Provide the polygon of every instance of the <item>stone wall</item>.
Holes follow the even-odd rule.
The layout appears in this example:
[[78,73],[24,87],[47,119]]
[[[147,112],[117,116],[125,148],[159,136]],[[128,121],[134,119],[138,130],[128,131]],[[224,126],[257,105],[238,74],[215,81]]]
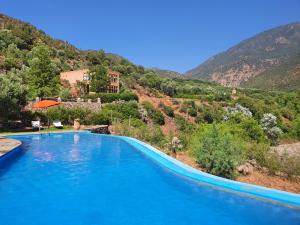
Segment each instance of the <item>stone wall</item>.
[[94,112],[100,111],[102,107],[102,105],[101,103],[93,102],[61,102],[60,106],[67,108],[67,109],[78,108],[85,108],[90,110]]

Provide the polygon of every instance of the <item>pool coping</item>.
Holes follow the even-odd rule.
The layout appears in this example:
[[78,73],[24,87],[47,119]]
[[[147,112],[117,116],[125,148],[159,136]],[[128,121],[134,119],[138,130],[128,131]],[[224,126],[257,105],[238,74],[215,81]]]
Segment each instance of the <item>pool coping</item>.
[[0,138],[0,142],[4,141],[6,143],[2,144],[1,142],[0,157],[1,157],[13,150],[20,146],[22,143],[22,142],[15,139],[8,138],[4,137],[6,138]]
[[[142,152],[151,158],[172,171],[197,181],[211,185],[228,190],[240,193],[245,194],[267,200],[292,206],[300,207],[300,195],[298,194],[260,186],[252,184],[243,183],[238,181],[231,180],[213,175],[204,172],[196,169],[166,154],[152,146],[135,138],[124,136],[114,135],[96,134],[86,131],[82,131],[79,133],[88,133],[92,135],[106,136],[115,137],[125,141],[129,144]],[[19,134],[23,136],[26,135],[38,135],[38,133],[33,134]],[[9,135],[10,139],[14,136],[20,136],[18,135]],[[59,132],[60,134],[65,133],[63,132]],[[71,133],[73,132],[64,132],[66,133]],[[6,155],[5,153],[1,158]]]

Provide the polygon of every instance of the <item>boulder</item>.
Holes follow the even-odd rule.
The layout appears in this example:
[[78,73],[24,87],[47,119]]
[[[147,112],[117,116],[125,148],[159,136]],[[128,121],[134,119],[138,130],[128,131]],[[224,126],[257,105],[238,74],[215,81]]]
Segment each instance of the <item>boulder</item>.
[[246,163],[241,165],[237,167],[237,171],[242,174],[245,175],[249,175],[253,173],[254,167],[251,163],[247,162]]

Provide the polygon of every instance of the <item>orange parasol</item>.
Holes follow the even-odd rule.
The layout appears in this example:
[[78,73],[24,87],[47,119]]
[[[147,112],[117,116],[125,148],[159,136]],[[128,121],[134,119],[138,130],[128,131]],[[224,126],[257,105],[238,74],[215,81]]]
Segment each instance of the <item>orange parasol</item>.
[[60,104],[59,102],[51,100],[44,100],[40,101],[34,104],[32,107],[33,108],[43,109],[58,105]]

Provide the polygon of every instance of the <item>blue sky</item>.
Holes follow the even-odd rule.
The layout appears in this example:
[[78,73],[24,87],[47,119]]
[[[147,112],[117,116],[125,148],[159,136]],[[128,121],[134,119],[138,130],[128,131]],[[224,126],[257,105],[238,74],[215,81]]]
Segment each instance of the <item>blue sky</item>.
[[292,22],[300,21],[300,0],[251,0],[246,1],[238,0],[212,0],[208,1],[192,0],[159,0],[146,1],[140,0],[112,0],[108,1],[96,0],[87,0],[83,1],[73,0],[0,0],[0,12],[31,23],[55,38],[66,40],[81,49],[102,49],[108,52],[116,53],[127,58],[133,62],[148,67],[156,67],[183,72],[196,66],[215,54],[225,50],[243,40],[267,29]]

